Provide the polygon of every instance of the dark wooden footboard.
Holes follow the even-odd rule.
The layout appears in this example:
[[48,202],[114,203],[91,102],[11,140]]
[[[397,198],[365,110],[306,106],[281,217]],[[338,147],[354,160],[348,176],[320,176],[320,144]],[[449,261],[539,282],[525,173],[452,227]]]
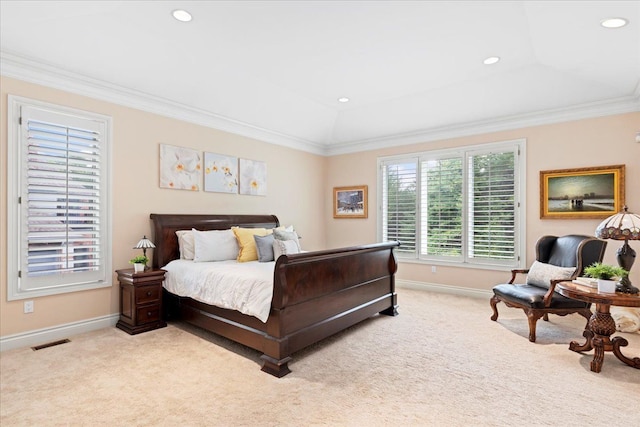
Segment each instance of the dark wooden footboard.
[[269,325],[268,334],[274,338],[264,350],[262,370],[281,377],[290,371],[286,365],[294,352],[334,334],[380,312],[390,315],[397,315],[397,300],[394,277],[397,267],[393,249],[398,245],[397,241],[355,247],[282,256],[277,260],[274,275],[274,292],[270,317],[280,320]]
[[[393,250],[399,245],[396,241],[352,247],[282,256],[276,262],[274,274],[274,291],[271,310],[267,322],[263,323],[256,318],[235,311],[212,306],[187,298],[176,296],[165,291],[165,305],[169,321],[178,318],[262,352],[262,370],[280,378],[290,372],[288,365],[295,352],[347,328],[378,313],[389,315],[397,315],[397,299],[394,276],[398,268]],[[156,238],[158,257],[154,252],[154,266],[162,266],[177,257],[177,240],[173,236],[178,229],[225,229],[235,225],[246,227],[263,227],[271,224],[278,225],[277,217],[269,215],[152,215],[155,233],[162,239]]]

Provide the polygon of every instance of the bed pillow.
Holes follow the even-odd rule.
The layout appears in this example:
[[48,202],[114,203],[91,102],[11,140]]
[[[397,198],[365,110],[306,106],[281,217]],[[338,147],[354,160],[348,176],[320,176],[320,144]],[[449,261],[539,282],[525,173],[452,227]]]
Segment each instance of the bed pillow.
[[266,236],[262,236],[254,235],[253,237],[255,241],[257,250],[258,258],[258,262],[267,262],[274,261],[274,251],[273,246],[274,238],[273,234],[267,234]]
[[534,285],[540,287],[549,288],[551,279],[563,279],[567,280],[572,278],[575,272],[576,267],[560,267],[544,263],[538,261],[534,261],[527,275],[527,284]]
[[178,240],[180,259],[193,260],[195,253],[194,239],[193,235],[192,230],[177,230],[176,233]]
[[275,239],[277,240],[290,241],[288,240],[295,241],[295,242],[298,248],[298,252],[302,251],[301,250],[301,247],[299,241],[299,237],[295,231],[288,231],[282,230],[275,228],[277,229],[273,229],[273,234]]
[[299,246],[297,240],[284,240],[274,239],[273,244],[274,259],[276,260],[282,255],[296,254],[300,252]]
[[194,262],[222,261],[227,260],[234,260],[238,255],[239,249],[237,241],[232,230],[220,230],[200,231],[192,228],[193,237],[195,245]]
[[250,228],[232,227],[233,233],[234,233],[239,247],[239,251],[237,254],[237,261],[242,262],[253,261],[258,260],[257,247],[254,238],[255,235],[264,236],[270,233],[264,228]]

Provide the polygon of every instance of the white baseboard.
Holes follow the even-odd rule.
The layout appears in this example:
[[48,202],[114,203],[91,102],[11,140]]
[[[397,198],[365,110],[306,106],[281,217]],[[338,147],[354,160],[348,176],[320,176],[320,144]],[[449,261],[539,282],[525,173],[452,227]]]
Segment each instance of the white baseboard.
[[396,280],[396,287],[429,291],[478,298],[489,299],[494,293],[490,290],[485,290],[447,285],[433,283],[404,280]]
[[42,344],[67,338],[71,336],[104,328],[115,326],[119,318],[119,313],[100,317],[37,330],[1,337],[0,338],[0,352],[17,348],[28,347]]

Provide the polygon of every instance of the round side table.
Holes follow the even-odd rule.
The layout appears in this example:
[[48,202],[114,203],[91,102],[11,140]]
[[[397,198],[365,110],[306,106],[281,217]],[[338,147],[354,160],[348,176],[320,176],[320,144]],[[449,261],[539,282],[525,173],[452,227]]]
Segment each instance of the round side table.
[[575,341],[570,343],[570,350],[580,352],[594,350],[594,357],[591,363],[591,372],[601,372],[605,351],[612,351],[619,360],[635,368],[640,370],[640,357],[630,358],[623,355],[620,348],[628,345],[628,341],[622,337],[615,337],[611,340],[611,335],[616,332],[616,324],[610,313],[610,306],[640,307],[640,296],[618,293],[600,293],[597,289],[591,288],[571,282],[561,282],[556,285],[556,289],[561,295],[578,300],[595,304],[597,310],[591,317],[583,334],[587,341],[582,345]]

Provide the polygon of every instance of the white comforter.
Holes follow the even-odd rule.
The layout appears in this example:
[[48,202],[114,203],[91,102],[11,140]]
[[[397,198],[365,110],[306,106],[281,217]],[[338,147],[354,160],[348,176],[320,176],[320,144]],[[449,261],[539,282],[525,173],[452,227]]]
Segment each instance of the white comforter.
[[270,310],[273,292],[273,279],[275,262],[262,262],[254,261],[241,263],[236,261],[198,262],[187,260],[173,260],[163,268],[167,271],[163,286],[171,293],[223,308],[236,310],[242,313],[256,317],[263,322],[267,320]]

